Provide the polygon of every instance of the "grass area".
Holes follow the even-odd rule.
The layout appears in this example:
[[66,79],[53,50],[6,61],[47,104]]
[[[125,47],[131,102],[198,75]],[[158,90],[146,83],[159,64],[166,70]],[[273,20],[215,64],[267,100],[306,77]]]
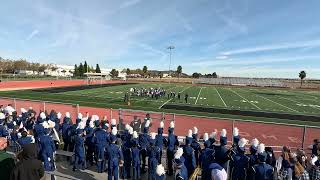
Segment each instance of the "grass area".
[[[189,95],[188,105],[244,110],[296,114],[320,116],[320,92],[316,91],[282,90],[277,89],[259,88],[246,88],[210,86],[195,86],[184,84],[130,84],[99,88],[64,92],[60,93],[36,92],[30,90],[8,91],[0,92],[0,96],[7,97],[21,98],[57,102],[78,104],[83,106],[87,106],[109,108],[126,108],[150,111],[155,111],[168,112],[193,115],[247,120],[277,122],[294,124],[320,126],[320,122],[309,122],[257,117],[240,116],[212,113],[208,113],[188,111],[161,109],[163,105],[172,103],[177,104],[185,104],[184,99],[185,94]],[[139,88],[151,88],[162,87],[168,92],[180,92],[182,96],[180,100],[173,98],[168,99],[166,95],[157,100],[150,97],[143,97],[131,96],[131,106],[127,106],[123,101],[124,95],[132,87]]]

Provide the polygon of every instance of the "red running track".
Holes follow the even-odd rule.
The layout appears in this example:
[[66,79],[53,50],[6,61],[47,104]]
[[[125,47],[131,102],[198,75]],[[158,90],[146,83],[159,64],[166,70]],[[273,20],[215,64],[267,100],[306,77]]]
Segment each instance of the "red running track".
[[[32,81],[8,81],[0,82],[0,90],[9,90],[26,89],[45,88],[56,87],[71,86],[84,85],[88,82],[85,80],[36,80]],[[104,85],[105,84],[110,83],[115,83],[124,82],[122,81],[113,81],[103,80]],[[100,80],[96,81],[93,81],[89,84],[100,84]]]

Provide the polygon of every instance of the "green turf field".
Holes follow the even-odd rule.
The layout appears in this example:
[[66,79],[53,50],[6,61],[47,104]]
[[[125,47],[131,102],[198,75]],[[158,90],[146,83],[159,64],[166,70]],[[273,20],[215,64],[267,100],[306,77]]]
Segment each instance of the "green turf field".
[[[115,108],[124,108],[139,109],[151,111],[162,111],[161,107],[167,104],[173,103],[176,104],[185,104],[184,99],[184,95],[187,93],[189,97],[188,105],[214,107],[232,109],[259,111],[275,112],[295,114],[312,115],[320,116],[320,91],[306,91],[282,89],[258,88],[246,88],[211,86],[196,86],[180,84],[127,84],[108,87],[82,90],[62,92],[63,93],[35,92],[31,90],[0,92],[0,96],[33,99],[50,101],[71,103],[89,106]],[[173,91],[177,93],[181,92],[182,97],[181,100],[171,98],[163,97],[157,100],[153,99],[150,97],[143,97],[131,96],[131,107],[127,106],[124,102],[124,95],[129,89],[134,87],[139,88],[143,87],[148,88],[163,87],[168,92]],[[205,113],[191,112],[187,114],[206,115]]]

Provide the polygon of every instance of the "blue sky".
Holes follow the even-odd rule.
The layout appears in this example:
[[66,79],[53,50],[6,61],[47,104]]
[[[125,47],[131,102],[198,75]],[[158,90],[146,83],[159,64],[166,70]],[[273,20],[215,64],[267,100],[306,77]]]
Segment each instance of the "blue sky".
[[166,47],[172,44],[177,48],[173,51],[173,69],[182,64],[184,72],[191,74],[195,72],[210,73],[215,72],[223,76],[263,77],[282,77],[297,78],[299,70],[306,70],[308,78],[320,78],[320,25],[318,21],[320,17],[320,1],[316,0],[303,1],[299,0],[270,0],[266,1],[250,0],[116,0],[87,1],[83,0],[43,0],[24,1],[13,0],[2,2],[0,8],[0,56],[6,58],[25,58],[36,62],[66,64],[72,65],[85,59],[92,65],[98,63],[107,68],[140,68],[145,64],[151,69],[167,70],[169,66],[169,56]]

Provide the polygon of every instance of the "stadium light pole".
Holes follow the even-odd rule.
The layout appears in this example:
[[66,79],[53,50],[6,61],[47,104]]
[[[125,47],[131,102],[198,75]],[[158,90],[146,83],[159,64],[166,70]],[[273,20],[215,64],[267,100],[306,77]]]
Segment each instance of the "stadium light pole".
[[175,49],[175,46],[171,45],[172,46],[168,46],[167,49],[169,49],[170,56],[169,54],[170,57],[169,60],[170,58],[169,63],[169,77],[170,75],[169,79],[170,77],[169,82],[170,84],[171,80],[171,68],[172,54],[172,50]]

